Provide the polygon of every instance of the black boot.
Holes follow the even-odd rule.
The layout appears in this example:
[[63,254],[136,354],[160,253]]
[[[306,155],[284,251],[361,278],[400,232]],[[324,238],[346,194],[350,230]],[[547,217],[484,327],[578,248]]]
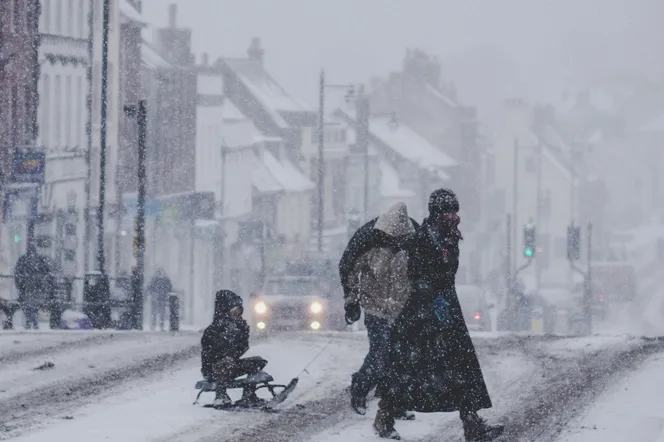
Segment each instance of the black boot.
[[382,438],[396,440],[401,440],[399,433],[395,430],[394,425],[395,421],[393,416],[389,411],[384,409],[381,409],[377,412],[373,427],[379,437]]
[[213,403],[213,407],[217,409],[222,409],[230,407],[233,405],[233,401],[228,395],[226,389],[219,388],[216,392],[215,399]]
[[235,404],[236,406],[243,407],[252,408],[259,407],[265,404],[266,402],[265,400],[258,397],[253,389],[244,388],[242,397]]
[[468,442],[490,442],[501,436],[504,430],[504,425],[494,425],[494,426],[487,424],[485,420],[478,416],[476,412],[469,412],[461,415],[461,418],[463,425],[465,440]]
[[366,396],[360,387],[359,383],[356,379],[356,375],[353,375],[351,385],[350,391],[351,399],[351,407],[357,414],[361,415],[365,415],[367,410],[367,405]]
[[394,418],[398,420],[402,420],[409,421],[415,420],[415,414],[404,409],[395,412]]

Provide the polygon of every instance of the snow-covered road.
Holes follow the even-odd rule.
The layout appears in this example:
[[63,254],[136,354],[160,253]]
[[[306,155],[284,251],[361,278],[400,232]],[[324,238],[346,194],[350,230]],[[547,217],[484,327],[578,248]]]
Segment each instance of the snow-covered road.
[[[377,403],[371,400],[369,415],[363,418],[349,411],[347,387],[351,373],[359,367],[367,347],[365,333],[347,333],[297,333],[285,334],[254,344],[250,353],[268,358],[267,371],[283,383],[300,374],[300,383],[278,414],[221,412],[192,405],[195,395],[193,386],[200,377],[198,356],[194,344],[198,335],[177,336],[150,334],[128,337],[123,342],[110,337],[101,345],[87,345],[76,351],[53,356],[54,369],[33,371],[35,364],[45,362],[37,356],[24,356],[5,372],[0,370],[1,388],[0,405],[12,403],[19,408],[8,422],[0,438],[16,437],[16,442],[43,442],[79,440],[94,441],[208,442],[223,440],[228,442],[329,441],[354,441],[377,440],[370,427]],[[587,363],[601,353],[607,358],[643,345],[641,339],[624,337],[560,338],[552,337],[512,337],[503,335],[481,334],[474,337],[487,382],[494,401],[494,408],[483,413],[490,419],[510,422],[513,416],[533,418],[538,410],[534,397],[546,397],[554,389],[564,389],[565,376],[585,374],[580,361]],[[133,366],[169,348],[174,353],[190,346],[195,354],[176,362],[159,366],[141,375],[134,372],[108,388],[103,386],[91,391],[60,403],[48,395],[45,406],[24,410],[14,398],[21,397],[35,398],[36,393],[56,389],[55,385],[75,386],[78,379],[89,379],[81,384],[84,390],[96,373],[89,365],[94,365],[100,374],[112,371],[114,366]],[[416,422],[399,422],[399,429],[407,440],[426,442],[442,440],[461,441],[461,433],[456,414],[419,415]],[[524,429],[515,425],[514,441],[523,439]],[[550,418],[541,415],[542,428],[550,429]],[[27,380],[34,381],[38,388],[32,394]],[[320,353],[305,373],[301,370]],[[210,394],[202,396],[202,403],[213,399]],[[14,380],[5,382],[4,372]],[[570,385],[578,387],[578,382],[570,380]],[[61,366],[64,372],[55,372]]]

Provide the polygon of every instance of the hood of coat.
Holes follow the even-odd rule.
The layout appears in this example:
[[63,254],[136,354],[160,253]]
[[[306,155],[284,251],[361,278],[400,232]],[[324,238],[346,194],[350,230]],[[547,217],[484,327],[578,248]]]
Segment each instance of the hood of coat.
[[387,212],[386,212],[378,218],[374,226],[374,229],[379,230],[393,237],[398,237],[414,233],[415,229],[411,220],[408,215],[406,203],[398,202],[389,208]]
[[216,293],[214,315],[213,319],[215,322],[223,319],[228,317],[230,310],[236,307],[243,307],[242,302],[242,298],[233,292],[229,290],[221,290]]

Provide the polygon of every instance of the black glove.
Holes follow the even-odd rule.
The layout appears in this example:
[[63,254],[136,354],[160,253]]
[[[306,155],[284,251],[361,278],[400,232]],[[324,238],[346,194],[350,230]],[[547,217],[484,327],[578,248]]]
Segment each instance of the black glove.
[[359,303],[355,302],[353,303],[348,303],[344,305],[345,313],[345,320],[348,325],[350,325],[359,320],[361,316],[361,308]]

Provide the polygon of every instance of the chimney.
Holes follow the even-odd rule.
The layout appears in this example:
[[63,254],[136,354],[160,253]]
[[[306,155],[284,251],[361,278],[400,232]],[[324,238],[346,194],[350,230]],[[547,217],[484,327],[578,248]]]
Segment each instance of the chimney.
[[209,60],[208,53],[202,53],[201,60],[201,65],[204,66],[208,66],[209,64]]
[[250,47],[248,48],[247,53],[248,57],[252,60],[257,61],[262,64],[263,63],[264,51],[262,48],[260,38],[254,37],[251,41]]
[[170,4],[169,7],[169,27],[173,29],[177,28],[177,5],[175,4]]

